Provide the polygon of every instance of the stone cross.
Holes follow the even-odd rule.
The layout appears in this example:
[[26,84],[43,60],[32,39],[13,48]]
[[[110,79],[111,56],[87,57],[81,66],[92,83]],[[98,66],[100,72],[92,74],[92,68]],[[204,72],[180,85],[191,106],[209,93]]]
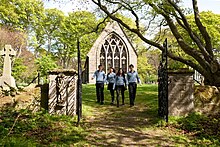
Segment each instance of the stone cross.
[[3,88],[3,90],[10,90],[10,87],[16,88],[15,80],[14,77],[11,76],[11,57],[15,56],[16,55],[16,51],[13,50],[11,46],[12,45],[5,45],[5,47],[1,52],[0,50],[0,55],[2,55],[4,59],[3,72],[2,78],[1,76],[0,79],[0,86],[4,87]]

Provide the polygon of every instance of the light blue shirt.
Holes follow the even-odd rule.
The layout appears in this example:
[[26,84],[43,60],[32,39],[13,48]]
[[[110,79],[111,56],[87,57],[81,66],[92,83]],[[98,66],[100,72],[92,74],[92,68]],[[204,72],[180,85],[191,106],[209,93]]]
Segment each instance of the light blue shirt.
[[128,85],[127,80],[125,76],[116,76],[114,86],[113,84],[113,89],[115,89],[115,86],[123,86],[121,85],[127,86]]
[[107,76],[107,80],[106,78],[107,82],[108,83],[115,83],[116,74],[113,72],[112,73],[108,73]]
[[96,78],[96,83],[104,83],[105,81],[106,75],[105,77],[105,72],[104,71],[100,71],[98,70],[94,73],[93,78]]
[[126,84],[127,86],[127,81],[125,77],[121,76],[116,76],[115,81],[115,85],[120,86],[121,85],[125,85]]
[[136,83],[136,82],[140,83],[140,79],[137,72],[136,71],[132,72],[129,71],[127,74],[127,77],[128,83]]

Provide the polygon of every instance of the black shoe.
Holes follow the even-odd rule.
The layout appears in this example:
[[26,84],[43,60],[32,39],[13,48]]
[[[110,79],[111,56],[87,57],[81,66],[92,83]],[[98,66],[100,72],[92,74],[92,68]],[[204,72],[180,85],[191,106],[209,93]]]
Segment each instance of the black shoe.
[[133,107],[134,105],[135,104],[130,104],[130,107]]
[[116,106],[119,107],[119,105]]
[[111,105],[114,105],[114,102],[111,102]]
[[104,102],[99,103],[102,105],[104,105]]

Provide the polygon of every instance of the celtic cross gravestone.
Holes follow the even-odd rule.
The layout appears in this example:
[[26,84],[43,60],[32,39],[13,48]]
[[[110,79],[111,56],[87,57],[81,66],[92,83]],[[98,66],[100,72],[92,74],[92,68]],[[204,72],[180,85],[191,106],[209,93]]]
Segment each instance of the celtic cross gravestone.
[[12,45],[5,45],[4,49],[0,52],[0,55],[2,55],[4,59],[3,69],[3,73],[1,78],[0,76],[0,85],[3,89],[4,90],[10,90],[10,87],[16,88],[15,80],[13,76],[11,74],[12,69],[11,65],[12,61],[11,58],[16,55],[16,51],[13,50],[11,46]]

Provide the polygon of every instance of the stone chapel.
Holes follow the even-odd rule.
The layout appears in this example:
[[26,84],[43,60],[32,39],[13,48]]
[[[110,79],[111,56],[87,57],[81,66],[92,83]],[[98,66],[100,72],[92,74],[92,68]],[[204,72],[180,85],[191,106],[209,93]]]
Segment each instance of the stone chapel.
[[136,51],[128,38],[120,25],[116,22],[109,22],[103,30],[95,42],[87,55],[83,73],[83,82],[86,83],[95,83],[95,80],[91,80],[92,77],[94,73],[97,69],[100,64],[104,66],[104,70],[107,74],[110,67],[114,67],[116,71],[116,73],[119,68],[123,68],[123,69],[126,73],[128,70],[128,65],[133,64],[135,68],[136,71],[137,69],[137,55]]

